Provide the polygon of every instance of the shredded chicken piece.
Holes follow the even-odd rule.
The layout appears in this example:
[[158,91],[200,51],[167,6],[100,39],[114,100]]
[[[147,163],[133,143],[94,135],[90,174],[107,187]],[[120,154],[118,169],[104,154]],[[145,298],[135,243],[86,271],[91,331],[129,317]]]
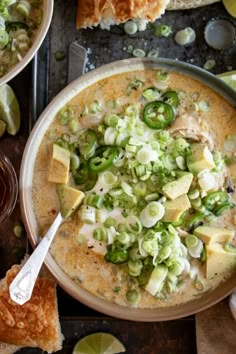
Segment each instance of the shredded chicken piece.
[[178,116],[172,125],[170,126],[169,131],[172,136],[178,137],[178,136],[190,139],[195,141],[199,141],[208,145],[209,149],[212,151],[214,147],[214,144],[213,139],[211,135],[208,131],[203,129],[200,124],[199,119],[197,116],[187,114],[183,114],[185,115]]

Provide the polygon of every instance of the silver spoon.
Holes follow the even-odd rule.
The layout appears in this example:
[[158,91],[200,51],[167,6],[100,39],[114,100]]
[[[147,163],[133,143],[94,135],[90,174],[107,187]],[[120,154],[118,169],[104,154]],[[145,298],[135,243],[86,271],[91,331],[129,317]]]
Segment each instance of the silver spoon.
[[63,217],[59,211],[51,226],[41,241],[29,258],[20,270],[10,285],[9,290],[11,299],[18,304],[22,305],[30,299],[34,288],[34,286],[43,263],[56,232],[63,221]]

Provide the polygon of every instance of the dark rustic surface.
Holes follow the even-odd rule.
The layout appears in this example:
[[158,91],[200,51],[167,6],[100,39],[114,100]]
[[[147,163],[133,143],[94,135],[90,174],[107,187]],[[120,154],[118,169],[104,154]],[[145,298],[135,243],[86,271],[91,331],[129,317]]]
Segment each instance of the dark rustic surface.
[[[195,334],[194,321],[188,320],[180,320],[168,322],[156,323],[149,323],[131,322],[106,318],[91,319],[87,318],[78,318],[77,320],[68,318],[64,318],[62,321],[62,331],[66,337],[63,348],[58,354],[71,354],[74,346],[78,340],[89,334],[96,332],[106,332],[116,336],[123,344],[125,346],[127,354],[195,354]],[[40,350],[34,349],[24,349],[19,352],[19,354],[37,354],[42,353]]]
[[[93,30],[89,29],[77,31],[75,27],[76,9],[77,0],[70,1],[70,6],[68,6],[68,1],[60,0],[56,0],[54,16],[51,28],[51,39],[50,43],[51,47],[50,64],[49,89],[49,99],[52,99],[61,89],[65,87],[67,79],[67,53],[69,44],[76,39],[77,41],[88,50],[88,59],[86,69],[90,70],[113,61],[133,57],[127,53],[127,48],[130,44],[135,48],[143,49],[147,52],[152,49],[158,49],[160,57],[170,58],[187,62],[202,67],[207,59],[216,59],[216,65],[212,72],[216,74],[230,70],[236,69],[236,46],[233,46],[223,51],[218,51],[210,48],[206,43],[204,39],[204,29],[208,21],[214,18],[221,17],[229,19],[236,25],[236,21],[227,14],[222,3],[216,3],[212,5],[191,10],[181,11],[167,11],[157,23],[161,23],[171,25],[173,33],[167,38],[158,38],[154,36],[152,29],[148,29],[130,36],[125,33],[122,25],[118,26],[113,26],[110,31],[102,30],[98,28]],[[191,45],[183,47],[176,44],[174,37],[176,32],[189,26],[196,30],[196,39]],[[60,51],[65,53],[65,59],[61,61],[55,60],[55,52]]]
[[[41,49],[38,59],[37,115],[41,112],[45,106],[66,84],[67,78],[67,52],[69,43],[76,39],[88,50],[87,71],[109,62],[130,57],[126,50],[129,45],[147,50],[159,48],[160,56],[185,61],[202,67],[206,60],[214,58],[217,66],[211,72],[217,73],[236,69],[236,47],[234,46],[222,52],[211,49],[205,43],[203,34],[205,25],[211,18],[221,16],[231,18],[226,13],[221,3],[194,10],[171,12],[167,12],[159,22],[172,25],[173,33],[169,38],[156,38],[151,29],[129,36],[124,33],[122,26],[114,26],[110,32],[98,29],[76,31],[75,26],[75,20],[77,0],[55,0],[55,9],[49,38]],[[58,292],[59,308],[63,332],[66,338],[63,349],[60,353],[69,354],[77,340],[88,334],[99,331],[105,331],[116,335],[124,344],[129,354],[196,354],[195,325],[194,316],[180,320],[157,323],[142,323],[123,321],[110,318],[106,318],[76,301],[59,288]],[[16,137],[10,137],[6,133],[0,142],[0,150],[5,152],[14,164],[18,175],[23,150],[29,131],[30,114],[32,102],[30,98],[31,76],[31,66],[27,67],[19,76],[10,83],[14,89],[19,100],[22,116],[22,123],[20,131]],[[26,248],[26,239],[17,239],[12,232],[15,223],[20,221],[20,211],[18,203],[13,214],[4,224],[0,225],[0,276],[3,276],[12,263],[19,261]],[[193,44],[187,47],[180,47],[174,41],[175,32],[190,25],[196,30],[197,38]],[[66,55],[63,61],[56,61],[55,56],[56,51],[64,51]],[[36,349],[23,349],[22,353],[42,353]],[[49,54],[49,66],[45,65]],[[48,52],[48,42],[51,46]],[[72,316],[67,319],[63,316]]]

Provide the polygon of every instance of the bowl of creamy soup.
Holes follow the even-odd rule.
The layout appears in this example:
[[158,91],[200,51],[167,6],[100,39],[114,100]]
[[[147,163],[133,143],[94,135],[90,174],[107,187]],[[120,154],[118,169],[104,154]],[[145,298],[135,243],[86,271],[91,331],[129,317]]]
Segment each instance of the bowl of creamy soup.
[[62,214],[64,220],[57,233],[45,262],[50,271],[64,289],[79,301],[103,313],[126,319],[144,321],[168,320],[190,315],[208,307],[227,296],[236,285],[236,242],[235,238],[236,200],[235,186],[236,182],[236,93],[216,77],[201,69],[187,64],[166,59],[131,59],[113,63],[92,71],[70,84],[50,103],[36,124],[27,143],[21,168],[20,187],[22,212],[30,240],[34,247],[46,232],[58,213]]
[[4,1],[0,9],[0,85],[7,82],[17,75],[31,60],[39,48],[47,33],[51,21],[53,10],[53,1],[39,0],[15,0],[13,1]]

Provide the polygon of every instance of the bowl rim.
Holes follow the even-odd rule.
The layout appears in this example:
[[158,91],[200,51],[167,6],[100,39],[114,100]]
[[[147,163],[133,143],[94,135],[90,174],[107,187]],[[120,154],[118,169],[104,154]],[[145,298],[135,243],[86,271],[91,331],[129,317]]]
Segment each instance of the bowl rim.
[[[33,168],[29,169],[29,166],[34,166],[36,155],[44,134],[54,118],[57,112],[71,99],[77,94],[87,87],[100,80],[123,72],[128,72],[136,70],[144,70],[145,68],[162,69],[178,72],[189,76],[207,85],[222,96],[234,107],[236,107],[236,92],[227,85],[220,79],[202,69],[186,63],[169,59],[162,58],[156,59],[148,59],[133,58],[117,61],[103,66],[88,73],[74,81],[60,92],[45,109],[39,118],[30,135],[25,148],[21,165],[20,174],[20,201],[23,220],[32,246],[35,247],[38,241],[37,234],[37,224],[33,209],[32,196],[31,192],[33,173]],[[99,298],[75,284],[63,271],[57,264],[49,252],[45,260],[46,266],[62,288],[73,297],[85,305],[107,315],[123,319],[136,321],[151,322],[171,320],[191,315],[201,311],[217,303],[230,294],[236,286],[236,272],[224,282],[223,286],[218,286],[215,290],[189,302],[171,307],[146,309],[133,308],[117,305]]]
[[42,23],[39,29],[34,42],[33,44],[27,53],[20,62],[19,62],[8,71],[5,75],[0,78],[0,85],[8,83],[11,80],[21,72],[28,64],[32,59],[40,47],[48,31],[52,19],[54,4],[54,0],[49,0],[51,1],[44,0],[43,3],[43,14],[44,14]]
[[9,175],[9,183],[10,191],[9,189],[10,198],[7,205],[5,210],[4,210],[0,216],[0,224],[4,222],[12,213],[16,204],[18,196],[18,181],[16,173],[13,165],[9,158],[2,152],[0,150],[0,170],[1,168],[1,163],[3,166],[7,171]]

